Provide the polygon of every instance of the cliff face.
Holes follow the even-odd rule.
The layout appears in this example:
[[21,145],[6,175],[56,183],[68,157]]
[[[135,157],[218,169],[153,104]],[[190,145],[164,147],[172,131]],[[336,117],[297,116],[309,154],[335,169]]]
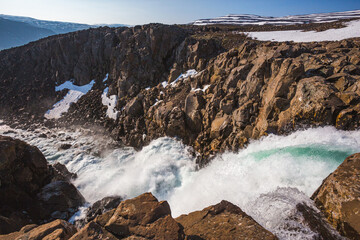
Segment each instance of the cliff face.
[[[255,139],[270,133],[283,134],[300,127],[324,125],[333,125],[340,129],[355,129],[359,124],[360,40],[355,39],[338,42],[306,43],[270,43],[244,40],[244,36],[230,31],[216,28],[188,28],[177,26],[147,25],[130,28],[100,28],[52,37],[22,47],[0,52],[0,91],[1,114],[6,116],[10,112],[41,116],[58,100],[63,96],[64,92],[55,92],[55,87],[70,79],[81,86],[96,78],[96,83],[91,91],[70,107],[68,112],[59,121],[68,124],[90,124],[101,125],[108,129],[112,136],[128,145],[140,147],[161,136],[177,136],[202,154],[201,163],[217,152],[242,148],[250,139]],[[102,93],[107,86],[110,95],[117,95],[116,109],[119,113],[115,120],[106,116],[107,107],[102,104]],[[110,76],[106,82],[102,81],[107,72]]]
[[74,84],[83,85],[94,79],[102,80],[106,73],[111,73],[112,81],[116,82],[112,91],[117,91],[116,86],[120,88],[119,95],[130,90],[130,95],[136,94],[140,85],[155,84],[164,74],[171,63],[172,52],[176,46],[180,44],[186,36],[185,31],[177,27],[149,25],[135,28],[119,28],[115,29],[105,28],[91,29],[47,38],[21,47],[0,52],[0,88],[1,94],[0,101],[2,105],[1,112],[29,113],[37,115],[41,115],[53,105],[56,100],[55,86],[59,85],[67,80],[74,79]]

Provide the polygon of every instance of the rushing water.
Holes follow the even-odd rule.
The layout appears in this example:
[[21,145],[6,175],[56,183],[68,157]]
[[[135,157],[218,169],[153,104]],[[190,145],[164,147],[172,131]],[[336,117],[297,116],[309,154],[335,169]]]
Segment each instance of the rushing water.
[[[70,171],[78,173],[78,178],[73,182],[89,202],[93,202],[106,196],[119,195],[130,198],[145,192],[151,192],[161,200],[168,200],[174,217],[215,204],[223,200],[227,200],[239,206],[261,224],[282,239],[311,239],[314,233],[300,222],[293,220],[296,214],[296,203],[305,202],[308,206],[315,207],[309,197],[320,185],[323,179],[329,175],[350,154],[360,151],[360,131],[339,131],[332,127],[324,127],[298,131],[288,136],[279,136],[271,135],[250,143],[247,148],[235,153],[220,154],[206,167],[196,171],[195,160],[189,152],[189,148],[173,138],[161,138],[153,141],[139,152],[129,148],[105,148],[113,142],[105,137],[86,134],[82,131],[49,130],[44,128],[35,132],[13,129],[3,124],[0,128],[0,134],[18,138],[38,147],[50,162],[60,162],[66,165]],[[59,144],[66,143],[74,146],[67,150],[58,150]],[[46,133],[48,138],[39,138],[40,133]]]

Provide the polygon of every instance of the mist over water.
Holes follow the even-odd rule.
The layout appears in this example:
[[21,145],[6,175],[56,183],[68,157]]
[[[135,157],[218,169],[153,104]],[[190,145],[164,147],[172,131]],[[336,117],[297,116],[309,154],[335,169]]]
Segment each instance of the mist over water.
[[[332,127],[324,127],[298,131],[286,136],[271,135],[250,143],[248,147],[236,153],[225,153],[217,155],[208,166],[197,171],[194,157],[189,152],[189,147],[174,139],[165,137],[153,141],[139,152],[129,148],[111,148],[104,151],[104,146],[110,145],[111,141],[106,137],[92,136],[79,131],[68,132],[64,130],[54,130],[43,129],[36,133],[16,129],[9,132],[10,127],[0,124],[0,134],[19,138],[39,147],[50,162],[60,162],[66,165],[70,171],[78,173],[78,177],[74,182],[89,203],[110,195],[119,195],[130,198],[146,192],[151,192],[160,200],[167,200],[171,207],[173,217],[199,210],[223,200],[227,200],[237,205],[262,225],[282,239],[312,239],[314,233],[304,225],[296,210],[296,204],[304,202],[315,209],[313,202],[309,198],[322,182],[347,156],[360,151],[360,131],[339,131]],[[73,146],[67,150],[58,150],[59,143],[68,143]],[[39,139],[38,135],[43,132],[53,136]]]
[[217,156],[210,165],[194,173],[184,181],[181,187],[175,189],[169,200],[174,215],[192,211],[218,202],[224,199],[236,204],[245,209],[248,202],[254,200],[261,194],[274,191],[279,187],[289,187],[296,188],[309,196],[320,186],[322,182],[347,156],[360,150],[360,131],[350,132],[338,131],[331,127],[326,127],[295,132],[288,136],[278,136],[272,135],[250,143],[248,147],[236,153],[225,153]]

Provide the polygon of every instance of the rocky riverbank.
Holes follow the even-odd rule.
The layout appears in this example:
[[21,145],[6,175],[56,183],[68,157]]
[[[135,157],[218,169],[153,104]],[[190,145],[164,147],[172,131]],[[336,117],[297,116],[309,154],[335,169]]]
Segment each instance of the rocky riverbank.
[[[38,149],[18,140],[7,137],[0,137],[0,144],[0,200],[1,204],[0,215],[0,239],[20,239],[24,238],[35,239],[158,239],[241,239],[245,238],[260,239],[276,239],[278,238],[260,225],[238,207],[227,201],[173,219],[170,208],[166,201],[159,201],[150,193],[146,193],[132,199],[124,200],[120,197],[110,197],[95,203],[86,212],[86,216],[74,225],[66,221],[86,201],[70,182],[76,176],[69,173],[63,165],[57,164],[50,166]],[[318,239],[341,239],[340,235],[329,225],[332,225],[344,236],[350,239],[357,239],[360,233],[357,219],[360,217],[357,210],[360,206],[358,192],[359,187],[360,155],[354,154],[346,159],[335,172],[325,179],[323,183],[312,197],[321,211],[308,206],[305,202],[297,205],[298,212],[302,215],[303,223],[315,232]],[[300,216],[294,215],[294,220]]]

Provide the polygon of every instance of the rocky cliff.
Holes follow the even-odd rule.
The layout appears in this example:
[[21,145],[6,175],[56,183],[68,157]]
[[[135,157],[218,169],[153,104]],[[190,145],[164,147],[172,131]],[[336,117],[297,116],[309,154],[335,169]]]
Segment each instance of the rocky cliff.
[[[355,39],[338,42],[306,43],[278,43],[247,40],[243,35],[217,27],[191,27],[156,25],[152,24],[130,28],[106,28],[92,29],[48,38],[22,47],[0,52],[0,90],[4,93],[0,97],[0,114],[3,119],[11,114],[28,118],[41,119],[46,111],[66,94],[66,90],[56,92],[55,87],[72,78],[75,84],[83,85],[95,78],[96,82],[92,90],[71,106],[68,112],[54,123],[100,125],[105,127],[114,138],[128,145],[139,148],[156,138],[163,136],[179,137],[187,144],[193,146],[201,155],[198,163],[205,164],[212,155],[220,151],[230,150],[235,151],[248,143],[249,139],[255,139],[270,133],[285,134],[297,128],[322,125],[333,125],[340,129],[353,129],[359,126],[359,117],[360,41]],[[101,102],[106,87],[105,95],[116,97],[116,118],[110,118],[106,113],[108,107]],[[109,78],[102,81],[108,72]]]

